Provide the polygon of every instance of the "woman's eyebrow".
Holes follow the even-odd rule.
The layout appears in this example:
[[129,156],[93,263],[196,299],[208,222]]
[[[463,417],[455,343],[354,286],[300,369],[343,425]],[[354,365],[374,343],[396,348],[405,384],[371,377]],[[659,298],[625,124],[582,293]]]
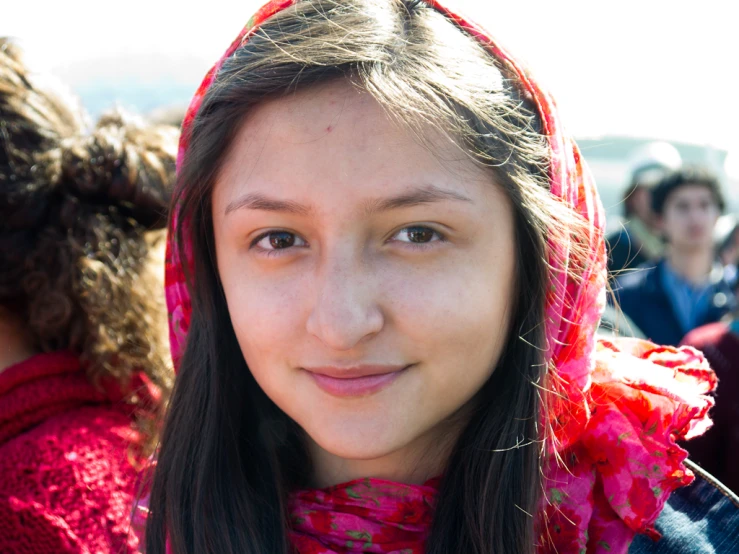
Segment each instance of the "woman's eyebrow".
[[386,198],[368,200],[365,204],[365,213],[369,215],[374,213],[424,204],[449,200],[468,202],[473,203],[472,199],[456,191],[441,188],[434,185],[421,186],[398,195]]
[[[365,215],[369,215],[379,212],[448,200],[472,202],[470,198],[458,192],[437,187],[438,186],[430,185],[413,189],[391,197],[366,200],[364,204]],[[252,192],[239,197],[228,204],[225,210],[226,215],[232,212],[243,208],[257,210],[279,212],[301,215],[307,215],[315,210],[311,205],[305,205],[292,201],[273,198],[261,193]]]
[[248,193],[227,204],[225,211],[225,215],[237,210],[245,208],[247,209],[278,212],[290,213],[298,215],[307,215],[312,211],[312,207],[303,205],[294,201],[277,199],[269,197],[261,193]]

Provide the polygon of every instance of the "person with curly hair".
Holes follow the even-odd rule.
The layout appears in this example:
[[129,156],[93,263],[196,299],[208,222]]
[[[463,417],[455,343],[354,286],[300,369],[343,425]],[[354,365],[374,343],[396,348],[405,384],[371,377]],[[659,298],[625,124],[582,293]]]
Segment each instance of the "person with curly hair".
[[156,439],[154,423],[172,385],[162,284],[164,234],[178,135],[174,127],[152,125],[118,111],[102,116],[90,133],[81,108],[28,70],[16,45],[0,37],[0,476],[0,552],[27,553],[137,552],[138,540],[130,530],[131,509],[137,493],[138,468]]

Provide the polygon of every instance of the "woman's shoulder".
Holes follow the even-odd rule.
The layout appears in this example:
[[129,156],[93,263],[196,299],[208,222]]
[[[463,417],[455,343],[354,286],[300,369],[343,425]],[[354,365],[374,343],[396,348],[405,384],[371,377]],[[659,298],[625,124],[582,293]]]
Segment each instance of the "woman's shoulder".
[[[135,493],[136,471],[130,460],[131,420],[124,412],[107,405],[90,405],[56,414],[0,446],[0,512],[5,512],[5,522],[18,520],[11,534],[0,533],[0,551],[5,551],[5,540],[29,540],[35,545],[37,536],[45,536],[76,551],[78,544],[91,551],[135,552],[135,538],[129,537],[129,522]],[[54,548],[40,552],[67,552]]]
[[704,553],[739,554],[739,498],[722,484],[698,466],[690,462],[685,462],[696,475],[695,481],[689,486],[677,490],[669,499],[656,523],[657,530],[662,534],[662,538],[655,542],[643,535],[637,536],[629,550],[630,554],[700,554]]
[[54,516],[37,503],[25,502],[13,497],[6,497],[0,496],[0,552],[14,552],[32,554],[77,554],[87,551],[75,534],[63,520]]
[[[86,480],[87,485],[106,484],[95,477],[99,474],[101,478],[112,473],[128,473],[128,466],[134,472],[127,455],[128,447],[134,437],[131,418],[122,411],[109,405],[101,404],[77,407],[61,413],[56,413],[39,424],[17,435],[0,446],[0,472],[3,476],[0,494],[7,493],[13,486],[13,481],[29,482],[34,474],[39,476],[36,485],[62,488],[70,484],[60,481],[63,474]],[[55,479],[49,479],[46,484],[41,482],[43,475],[54,475]]]

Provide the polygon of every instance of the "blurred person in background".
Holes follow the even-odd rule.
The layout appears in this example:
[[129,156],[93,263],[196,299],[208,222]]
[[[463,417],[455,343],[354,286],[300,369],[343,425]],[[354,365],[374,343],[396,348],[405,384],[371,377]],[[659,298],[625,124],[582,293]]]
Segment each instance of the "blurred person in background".
[[633,158],[631,173],[631,181],[623,195],[624,222],[621,228],[607,237],[608,253],[608,272],[617,275],[624,269],[639,266],[649,261],[658,261],[664,254],[664,244],[658,226],[658,219],[652,208],[651,191],[667,173],[680,167],[681,163],[680,154],[674,146],[665,142],[652,142],[637,151]]
[[665,256],[656,264],[647,263],[638,270],[625,274],[618,279],[615,286],[615,295],[623,311],[649,339],[661,344],[677,345],[688,331],[705,324],[718,321],[735,307],[736,297],[725,277],[723,266],[716,261],[713,240],[714,227],[724,207],[724,200],[716,177],[702,167],[692,166],[675,170],[664,177],[652,191],[652,206],[666,243]]
[[155,439],[155,418],[165,402],[172,381],[166,337],[166,316],[162,286],[164,227],[174,169],[177,135],[176,128],[146,125],[117,112],[103,116],[89,134],[77,105],[27,69],[18,47],[6,39],[0,39],[0,477],[0,552],[29,553],[137,552],[138,541],[128,529],[136,489],[137,465],[148,454]]
[[714,425],[705,434],[683,445],[689,451],[691,459],[696,462],[739,495],[739,414],[739,312],[735,311],[723,321],[702,326],[688,333],[682,344],[692,346],[702,351],[715,372],[720,384],[717,390],[716,404],[711,413]]

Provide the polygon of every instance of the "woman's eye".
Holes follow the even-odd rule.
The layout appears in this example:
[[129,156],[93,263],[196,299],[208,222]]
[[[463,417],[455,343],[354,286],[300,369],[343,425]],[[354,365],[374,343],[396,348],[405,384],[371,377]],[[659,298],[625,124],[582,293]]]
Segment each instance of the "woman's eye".
[[416,244],[425,244],[444,240],[440,233],[431,228],[423,226],[412,226],[401,229],[393,238],[401,242]]
[[259,249],[269,251],[282,250],[296,246],[305,246],[306,242],[295,234],[287,231],[271,231],[259,236],[252,244]]

